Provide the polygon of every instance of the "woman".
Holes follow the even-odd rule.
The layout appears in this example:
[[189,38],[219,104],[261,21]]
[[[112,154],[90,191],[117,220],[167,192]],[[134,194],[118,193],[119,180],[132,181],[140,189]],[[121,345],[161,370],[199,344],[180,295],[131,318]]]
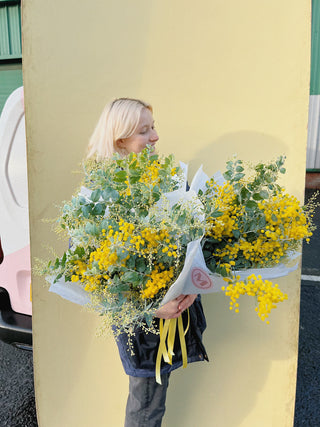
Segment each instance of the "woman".
[[[134,335],[130,337],[134,355],[128,348],[128,336],[124,333],[117,338],[117,343],[124,368],[129,377],[129,393],[126,410],[125,427],[154,427],[161,426],[161,422],[165,409],[166,394],[170,372],[182,365],[182,358],[179,344],[177,339],[174,349],[173,365],[163,364],[161,369],[162,385],[158,384],[155,379],[155,363],[159,341],[159,335],[147,334],[140,328],[136,328]],[[154,126],[153,111],[151,105],[141,100],[126,98],[119,98],[106,105],[90,140],[88,148],[88,158],[101,159],[111,157],[114,152],[119,152],[121,156],[125,156],[132,152],[139,153],[148,145],[154,147],[159,138]],[[202,344],[202,333],[206,326],[200,299],[197,295],[180,295],[180,296],[161,307],[155,314],[156,318],[169,319],[177,318],[183,313],[184,324],[187,325],[187,315],[183,312],[190,307],[190,327],[186,335],[186,342],[189,362],[208,360],[205,350]]]

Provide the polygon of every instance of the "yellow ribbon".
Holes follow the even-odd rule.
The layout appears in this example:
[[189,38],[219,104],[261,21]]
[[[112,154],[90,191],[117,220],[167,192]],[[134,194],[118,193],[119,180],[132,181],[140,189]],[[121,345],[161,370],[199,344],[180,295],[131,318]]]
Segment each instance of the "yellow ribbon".
[[[175,338],[176,331],[176,327],[177,319],[171,319],[170,322],[167,341],[168,345],[168,351],[169,363],[171,366],[172,362],[172,357],[174,354],[173,350]],[[180,315],[179,319],[181,317]]]
[[183,368],[186,368],[187,364],[187,351],[186,347],[185,336],[189,328],[190,320],[189,309],[188,312],[188,322],[186,330],[184,330],[182,317],[181,315],[176,319],[166,319],[163,324],[163,319],[160,319],[159,324],[160,341],[156,361],[156,382],[162,385],[160,372],[161,368],[161,364],[162,356],[166,363],[172,364],[172,357],[174,354],[173,350],[174,346],[177,323],[178,323],[178,327],[179,337],[182,355]]

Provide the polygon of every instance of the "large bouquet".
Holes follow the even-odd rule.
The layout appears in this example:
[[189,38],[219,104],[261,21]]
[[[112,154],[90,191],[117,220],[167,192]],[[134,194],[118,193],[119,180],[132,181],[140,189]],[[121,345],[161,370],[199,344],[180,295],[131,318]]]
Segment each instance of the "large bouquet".
[[238,297],[245,294],[256,297],[257,303],[256,310],[261,320],[266,320],[272,308],[288,297],[270,280],[285,275],[298,267],[291,261],[299,254],[301,239],[311,237],[313,228],[311,218],[315,206],[311,203],[307,208],[301,206],[296,198],[287,194],[277,182],[280,173],[285,173],[284,156],[271,163],[260,163],[245,169],[243,161],[236,159],[227,163],[227,169],[223,176],[218,173],[209,179],[200,167],[191,184],[190,190],[186,192],[186,165],[175,166],[173,156],[163,157],[151,153],[148,149],[139,154],[131,154],[125,158],[115,155],[112,159],[101,162],[87,162],[84,166],[85,173],[84,188],[63,206],[58,222],[60,228],[65,230],[71,242],[71,247],[44,270],[52,284],[51,290],[75,302],[84,304],[89,302],[107,318],[106,325],[113,326],[116,333],[131,332],[135,326],[147,324],[151,331],[154,313],[160,306],[181,294],[223,291],[230,297],[230,308],[239,311]]
[[[230,309],[238,310],[239,305],[237,301],[240,295],[246,294],[257,298],[258,305],[256,309],[258,315],[263,321],[268,318],[271,309],[288,297],[281,290],[268,279],[282,275],[290,261],[300,248],[301,241],[305,237],[308,242],[312,232],[311,216],[314,206],[307,209],[301,206],[296,198],[286,193],[284,188],[277,183],[279,173],[285,173],[284,162],[284,157],[279,157],[276,161],[266,164],[260,163],[251,168],[246,174],[242,160],[231,161],[227,163],[227,170],[223,176],[228,180],[224,185],[217,185],[212,178],[204,195],[206,210],[206,232],[202,242],[205,259],[210,270],[226,276],[229,284],[223,289],[230,298]],[[234,271],[246,270],[246,274],[243,278]]]
[[[103,315],[107,326],[111,327],[115,335],[125,332],[130,336],[138,325],[148,331],[159,333],[154,327],[153,320],[156,310],[162,305],[181,294],[205,293],[223,291],[230,297],[230,308],[239,311],[238,297],[245,294],[256,297],[257,303],[256,311],[263,321],[267,319],[272,308],[288,297],[271,280],[288,274],[298,266],[290,264],[298,252],[302,238],[309,239],[312,233],[311,215],[315,205],[303,208],[295,197],[288,195],[277,182],[279,173],[285,173],[283,156],[268,164],[260,163],[246,170],[241,160],[228,161],[225,174],[216,173],[210,180],[200,167],[186,192],[186,165],[176,166],[173,156],[161,157],[146,149],[138,154],[131,153],[126,159],[116,155],[111,159],[101,162],[90,161],[84,164],[85,178],[81,191],[62,207],[57,228],[65,231],[70,240],[70,247],[62,256],[49,264],[43,271],[51,285],[50,290],[78,304],[88,304]],[[160,324],[160,341],[156,367],[156,378],[161,384],[160,373],[161,358],[170,363],[173,352],[173,345],[176,323],[174,319]],[[181,316],[178,321],[184,368],[187,362],[187,357]]]
[[179,275],[183,267],[188,243],[202,236],[204,231],[203,217],[198,209],[193,209],[196,203],[195,193],[190,192],[186,199],[185,194],[186,179],[182,169],[174,164],[173,156],[163,157],[151,153],[148,149],[139,154],[131,154],[125,158],[115,155],[112,159],[101,162],[90,161],[84,164],[85,178],[81,191],[62,207],[58,223],[59,229],[64,229],[70,240],[70,248],[44,270],[52,287],[49,289],[72,301],[82,304],[88,303],[105,316],[106,323],[113,327],[114,333],[119,334],[123,332],[131,333],[135,326],[144,325],[146,320],[149,329],[154,331],[152,322],[154,315],[168,289]]
[[[272,279],[286,275],[297,268],[297,263],[292,261],[299,255],[301,242],[304,237],[308,242],[314,228],[311,220],[315,205],[312,201],[307,207],[301,206],[296,198],[288,194],[277,182],[280,173],[285,174],[284,162],[285,158],[281,156],[275,161],[247,167],[242,160],[227,161],[227,170],[223,175],[225,182],[217,181],[215,177],[209,179],[204,175],[202,179],[202,189],[199,190],[198,195],[203,205],[205,217],[205,234],[201,240],[191,243],[193,250],[193,263],[190,269],[191,275],[194,284],[202,283],[205,291],[209,292],[222,289],[230,299],[230,309],[239,312],[239,296],[245,294],[256,297],[257,305],[255,310],[262,321],[267,320],[271,309],[276,308],[276,304],[287,299],[287,295],[281,291],[277,284],[273,284]],[[222,276],[227,284],[214,289],[214,282],[221,284]],[[195,270],[199,276],[192,276]]]

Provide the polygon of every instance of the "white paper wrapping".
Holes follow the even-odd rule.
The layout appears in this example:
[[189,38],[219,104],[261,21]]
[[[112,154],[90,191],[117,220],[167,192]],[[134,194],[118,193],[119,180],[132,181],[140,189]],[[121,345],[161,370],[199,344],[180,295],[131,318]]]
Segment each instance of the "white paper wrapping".
[[202,239],[198,239],[189,243],[187,247],[186,257],[183,269],[175,282],[171,286],[161,303],[163,305],[182,294],[196,294],[200,293],[202,294],[216,292],[220,291],[222,286],[224,286],[226,283],[221,276],[212,274],[205,264],[200,243]]
[[[221,291],[222,286],[228,286],[222,276],[211,272],[206,266],[201,246],[201,239],[188,243],[185,262],[182,270],[176,281],[172,284],[161,303],[162,306],[182,294],[186,295],[191,294],[206,294]],[[263,280],[276,278],[285,276],[298,268],[298,262],[294,265],[289,267],[283,264],[279,264],[275,267],[254,269],[240,270],[233,271],[235,276],[240,276],[241,281],[253,274],[260,275]],[[293,253],[289,259],[293,259],[300,255],[299,253]]]
[[87,201],[91,202],[90,195],[91,197],[92,192],[93,191],[84,186],[81,186],[80,193],[79,191],[78,195],[84,197]]
[[46,279],[51,285],[49,291],[57,294],[63,298],[76,304],[81,305],[85,305],[91,302],[90,294],[83,289],[79,282],[66,282],[63,277],[59,279],[56,283],[53,283],[55,277],[46,277]]
[[[163,305],[182,294],[186,295],[191,294],[205,294],[221,291],[222,286],[228,285],[222,276],[211,272],[206,266],[202,251],[201,238],[189,243],[187,247],[186,257],[183,269],[175,282],[171,286],[161,303]],[[202,204],[196,195],[199,190],[206,191],[205,183],[209,180],[208,176],[204,173],[201,166],[196,173],[191,183],[189,192],[185,190],[186,187],[188,166],[180,161],[180,164],[184,173],[185,179],[181,184],[181,188],[172,192],[164,194],[157,203],[156,206],[159,211],[161,217],[161,209],[170,208],[177,203],[190,203],[194,214],[203,222],[204,216],[202,210]],[[53,284],[53,278],[46,278],[51,285],[49,291],[58,294],[63,298],[80,305],[86,305],[91,301],[90,296],[81,286],[79,282],[77,283],[67,282],[62,278]],[[275,267],[235,271],[234,275],[239,276],[242,280],[253,274],[261,276],[263,280],[269,279],[273,279],[284,276],[297,269],[298,263],[289,267],[283,264],[279,264]],[[89,200],[92,192],[85,187],[81,187],[81,192],[78,194]],[[223,185],[225,181],[221,173],[217,172],[214,176],[215,181],[220,185]],[[288,258],[293,259],[300,255],[299,253],[294,253]]]

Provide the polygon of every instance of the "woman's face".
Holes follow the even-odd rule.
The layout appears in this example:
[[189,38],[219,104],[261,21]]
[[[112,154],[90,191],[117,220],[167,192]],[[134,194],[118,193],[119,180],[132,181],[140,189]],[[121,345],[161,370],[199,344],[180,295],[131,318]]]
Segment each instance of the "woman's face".
[[154,127],[154,122],[153,117],[151,111],[146,108],[144,108],[141,112],[140,120],[136,129],[134,133],[128,138],[122,139],[117,141],[119,148],[124,149],[128,154],[131,152],[138,153],[142,151],[147,145],[155,146],[155,145],[159,138],[157,133]]

